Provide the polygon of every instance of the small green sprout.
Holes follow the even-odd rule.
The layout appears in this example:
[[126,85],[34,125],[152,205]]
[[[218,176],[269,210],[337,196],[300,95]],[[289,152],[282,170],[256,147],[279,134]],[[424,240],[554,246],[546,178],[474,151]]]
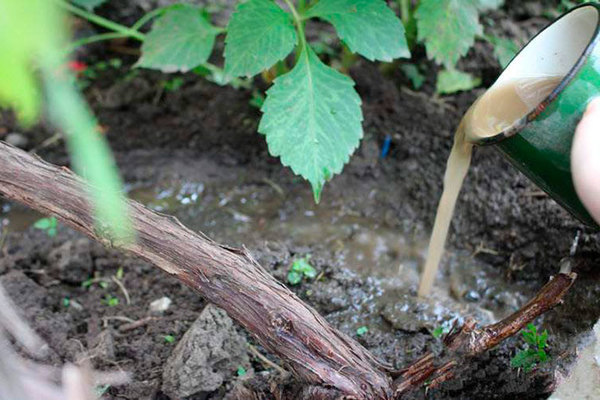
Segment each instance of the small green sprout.
[[57,219],[54,217],[50,217],[48,218],[44,218],[37,220],[34,224],[34,228],[42,230],[46,232],[46,233],[49,237],[53,237],[56,235],[57,231]]
[[94,394],[97,396],[95,397],[100,397],[104,395],[108,390],[110,387],[110,385],[106,384],[104,385],[100,385],[95,387],[94,390]]
[[104,304],[110,307],[113,307],[118,305],[119,303],[119,299],[116,297],[109,294],[106,294],[104,299],[102,301]]
[[62,304],[63,306],[68,308],[70,305],[70,301],[69,297],[64,297],[62,300]]
[[175,342],[175,337],[172,335],[165,335],[164,338],[165,343],[171,344]]
[[314,279],[317,275],[316,269],[309,264],[310,254],[308,256],[295,260],[292,265],[288,273],[287,277],[288,283],[292,285],[296,285],[300,283],[304,277],[311,279]]
[[368,327],[366,326],[360,326],[356,331],[357,336],[361,337],[368,333]]
[[108,282],[103,280],[102,280],[98,282],[98,284],[101,288],[106,289],[108,286]]
[[124,271],[122,267],[119,267],[116,274],[115,275],[116,279],[121,280],[123,279],[124,275]]
[[246,369],[242,366],[238,366],[237,371],[237,376],[242,377],[246,375],[247,373]]
[[522,332],[523,338],[526,343],[526,348],[518,352],[511,360],[511,366],[514,368],[523,368],[525,372],[529,372],[536,366],[547,361],[549,357],[544,349],[547,347],[548,332],[545,329],[540,335],[538,332],[536,326],[531,323],[527,325],[527,329]]
[[440,338],[441,338],[442,335],[449,333],[450,329],[450,327],[446,324],[444,324],[434,329],[431,333],[432,336],[437,339]]
[[171,92],[176,91],[183,86],[184,82],[184,79],[180,77],[174,77],[173,79],[167,80],[161,82],[162,87],[167,91]]

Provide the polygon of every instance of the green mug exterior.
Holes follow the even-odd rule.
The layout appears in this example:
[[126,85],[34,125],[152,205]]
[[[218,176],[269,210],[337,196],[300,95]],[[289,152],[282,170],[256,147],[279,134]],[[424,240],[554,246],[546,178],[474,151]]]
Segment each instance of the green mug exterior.
[[[590,227],[600,229],[598,225],[585,208],[576,193],[571,175],[570,158],[571,147],[575,130],[589,102],[600,95],[600,56],[598,24],[591,40],[577,62],[554,91],[528,115],[508,130],[497,135],[481,140],[478,144],[485,145],[492,144],[504,154],[512,164],[563,207],[579,220]],[[564,14],[560,18],[581,7],[595,7],[600,16],[600,5],[589,3],[575,8]],[[600,148],[597,154],[600,158]]]

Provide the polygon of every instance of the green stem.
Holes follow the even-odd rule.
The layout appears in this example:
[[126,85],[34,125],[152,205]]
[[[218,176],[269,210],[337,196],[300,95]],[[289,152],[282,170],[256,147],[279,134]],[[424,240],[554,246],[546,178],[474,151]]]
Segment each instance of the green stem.
[[110,32],[106,33],[95,35],[83,38],[71,43],[67,52],[68,53],[72,52],[79,47],[93,43],[106,40],[129,37],[129,35],[127,34],[116,32]]
[[136,30],[127,27],[104,18],[75,6],[63,0],[56,0],[61,6],[70,12],[104,28],[123,34],[125,36],[133,38],[140,41],[144,41],[144,35]]
[[306,45],[306,39],[304,31],[304,25],[302,17],[299,14],[297,10],[291,0],[283,0],[288,6],[291,12],[297,29],[300,42],[298,48],[296,52],[296,59],[297,59]]
[[401,19],[405,27],[410,23],[411,16],[410,13],[410,0],[399,0],[400,12]]
[[131,29],[138,31],[142,27],[148,22],[152,19],[158,16],[164,12],[167,11],[165,10],[169,8],[172,6],[164,6],[166,7],[161,7],[151,11],[147,13],[132,25]]

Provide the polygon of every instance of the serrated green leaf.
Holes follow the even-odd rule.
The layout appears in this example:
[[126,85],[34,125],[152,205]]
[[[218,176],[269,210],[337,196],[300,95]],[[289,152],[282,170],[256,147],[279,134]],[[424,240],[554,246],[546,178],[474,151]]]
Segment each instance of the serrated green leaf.
[[418,26],[418,39],[425,43],[428,57],[449,68],[453,67],[461,56],[465,55],[473,44],[477,35],[481,35],[483,30],[478,17],[477,0],[421,0],[420,5],[415,15]]
[[356,149],[363,134],[361,123],[363,118],[360,106],[361,101],[353,86],[354,82],[348,77],[322,63],[310,47],[304,47],[293,70],[277,78],[273,86],[269,89],[262,109],[263,115],[259,125],[259,132],[266,135],[269,151],[274,156],[279,156],[283,165],[288,166],[297,174],[302,176],[311,183],[317,203],[324,183],[333,175],[341,172],[351,153]]
[[305,16],[321,18],[333,24],[340,38],[345,42],[352,52],[358,53],[370,60],[390,61],[395,58],[410,57],[410,51],[406,40],[404,27],[401,22],[383,0],[321,0],[308,10]]
[[497,9],[501,7],[504,3],[504,0],[476,0],[477,6],[478,9],[484,11]]
[[220,31],[207,20],[201,8],[184,4],[171,8],[155,21],[151,31],[147,34],[142,46],[142,55],[135,66],[157,69],[167,73],[180,71],[186,72],[207,61],[213,49],[215,38]]
[[227,28],[227,35],[225,41],[225,72],[232,76],[252,76],[270,67],[278,61],[285,58],[293,49],[297,42],[296,31],[290,15],[278,6],[275,2],[268,0],[250,0],[237,6],[236,10],[232,15]]
[[470,74],[454,69],[447,70],[443,70],[439,72],[436,87],[437,93],[446,94],[473,89],[481,84],[481,79],[474,77]]
[[106,2],[106,0],[71,0],[72,2],[73,3],[81,7],[91,11],[92,10],[97,7]]
[[486,38],[494,47],[494,54],[501,66],[503,68],[507,66],[519,50],[519,48],[513,41],[509,39],[492,36],[487,36]]

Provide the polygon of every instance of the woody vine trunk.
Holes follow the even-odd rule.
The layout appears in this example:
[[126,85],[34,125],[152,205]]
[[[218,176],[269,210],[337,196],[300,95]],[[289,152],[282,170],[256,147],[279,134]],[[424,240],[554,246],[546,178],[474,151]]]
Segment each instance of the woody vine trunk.
[[312,308],[304,303],[291,291],[268,274],[245,249],[235,249],[216,243],[202,234],[194,232],[184,226],[175,218],[157,213],[134,201],[128,201],[129,217],[138,238],[134,243],[116,243],[100,233],[96,227],[85,182],[66,168],[54,166],[0,141],[0,194],[8,199],[22,203],[45,214],[55,216],[65,224],[106,245],[130,252],[151,263],[200,293],[204,298],[227,311],[230,316],[250,332],[267,350],[280,357],[288,369],[303,381],[331,387],[357,399],[388,399],[392,397],[391,381],[381,364],[357,342],[333,328]]

